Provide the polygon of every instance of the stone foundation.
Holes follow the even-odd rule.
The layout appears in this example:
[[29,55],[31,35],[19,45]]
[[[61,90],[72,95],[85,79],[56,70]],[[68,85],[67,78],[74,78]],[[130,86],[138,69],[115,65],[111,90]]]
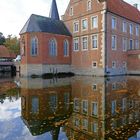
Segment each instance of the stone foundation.
[[104,73],[104,69],[100,68],[76,68],[72,66],[71,68],[71,72],[75,73],[77,75],[86,75],[99,76],[104,76],[105,74]]
[[21,65],[21,76],[25,76],[25,77],[33,75],[41,75],[45,73],[53,73],[66,72],[70,72],[71,70],[70,65],[49,65],[35,64],[28,64],[26,65]]
[[21,76],[25,76],[25,77],[33,75],[41,75],[47,73],[55,73],[53,74],[57,73],[62,72],[66,73],[71,72],[77,75],[83,75],[102,76],[109,75],[107,76],[123,75],[130,74],[135,75],[140,74],[140,71],[127,71],[127,69],[122,68],[118,68],[114,69],[110,68],[107,69],[107,73],[104,72],[106,71],[102,68],[77,68],[73,66],[69,65],[50,65],[34,64],[30,64],[26,65],[21,65]]

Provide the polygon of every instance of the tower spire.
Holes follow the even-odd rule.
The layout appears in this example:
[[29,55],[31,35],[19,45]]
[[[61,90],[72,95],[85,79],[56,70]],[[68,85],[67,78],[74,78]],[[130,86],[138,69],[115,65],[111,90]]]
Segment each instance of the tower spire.
[[57,7],[56,0],[52,0],[52,3],[50,11],[49,17],[53,19],[59,20],[59,15]]

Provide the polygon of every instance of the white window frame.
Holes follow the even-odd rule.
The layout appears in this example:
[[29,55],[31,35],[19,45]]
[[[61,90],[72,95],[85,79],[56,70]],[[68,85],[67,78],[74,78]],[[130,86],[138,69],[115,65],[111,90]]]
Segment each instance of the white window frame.
[[117,105],[117,101],[115,100],[114,99],[111,103],[111,111],[112,115],[116,114]]
[[[112,15],[111,22],[111,26],[114,31],[117,27],[117,18],[113,16]],[[114,23],[113,24],[113,22],[114,22]]]
[[[93,102],[95,101],[91,102],[91,116],[95,116],[98,117],[99,109],[98,111],[99,105],[98,107],[98,102]],[[97,105],[96,112],[96,114],[93,108],[93,104],[96,104]]]
[[30,51],[30,55],[36,57],[34,56],[38,56],[39,52],[39,42],[37,36],[34,36],[33,38],[32,36],[30,42],[31,40],[30,44],[31,43]]
[[[91,49],[93,50],[97,50],[98,48],[98,34],[92,34],[91,37]],[[93,36],[97,36],[97,48],[93,48]]]
[[[93,84],[92,86],[92,90],[95,91],[97,91],[97,85],[98,84]],[[95,86],[96,88],[94,88]]]
[[[82,100],[82,112],[83,114],[88,114],[88,100]],[[83,112],[84,110],[83,106],[83,102],[86,102],[87,103],[87,107],[86,112],[87,113]]]
[[122,30],[125,34],[127,31],[127,22],[125,21],[123,21]]
[[[92,6],[92,1],[91,0],[87,0],[87,11],[91,10]],[[90,2],[90,6],[89,4]]]
[[130,35],[133,35],[133,24],[131,22],[129,25],[129,31]]
[[[93,68],[95,68],[96,70],[97,66],[97,61],[92,61],[92,67]],[[95,62],[96,64],[96,66],[93,65]]]
[[[129,42],[129,50],[133,50],[134,48],[134,40],[132,39],[130,39]],[[130,45],[131,44],[130,41],[132,41],[132,48]]]
[[[82,35],[81,40],[82,51],[87,51],[88,49],[88,36],[83,36]],[[87,48],[83,48],[83,38],[87,38],[86,42],[87,46]]]
[[72,16],[73,16],[73,7],[70,7],[69,11],[69,15]]
[[[57,50],[57,40],[55,38],[53,38],[49,40],[49,55],[50,57],[57,57],[57,54],[58,54],[58,50]],[[55,42],[55,48],[56,50],[55,50],[55,54],[54,54],[54,48],[53,48],[53,51],[52,51],[52,47],[54,47],[54,46],[50,46],[50,43],[52,43],[53,40]],[[52,45],[52,44],[51,45]]]
[[[80,99],[78,98],[74,98],[74,109],[73,107],[74,111],[79,112],[80,110]],[[79,105],[77,106],[75,106],[75,103],[77,100]]]
[[[79,32],[79,21],[77,20],[73,22],[73,32],[75,33]],[[75,26],[76,28],[75,23],[77,26],[78,30],[74,30],[76,29]]]
[[80,122],[79,118],[74,118],[74,125],[75,127],[79,127],[80,126]]
[[123,68],[126,69],[127,69],[127,62],[125,61],[123,61]]
[[114,83],[112,83],[112,90],[116,90],[117,89],[117,85],[114,81]]
[[[63,49],[64,57],[69,57],[69,42],[66,38],[63,42]],[[67,53],[65,55],[65,49],[66,45],[65,47],[65,41],[67,44]]]
[[[88,20],[89,19],[85,18],[81,20],[81,30],[84,31],[88,30]],[[84,29],[83,26],[83,21],[87,21],[87,28]]]
[[[73,51],[77,52],[78,50],[79,52],[79,37],[75,37],[77,38],[73,38]],[[75,49],[75,40],[78,40],[78,49]]]
[[[112,61],[112,68],[115,69],[116,69],[116,61]],[[114,64],[115,64],[115,65],[114,66]]]
[[139,49],[139,40],[135,40],[135,48],[136,50]]
[[[117,50],[117,36],[116,35],[112,35],[111,38],[111,46],[112,50]],[[114,44],[112,41],[114,40],[112,40],[113,38],[114,36],[116,40],[115,41],[115,47],[113,47],[113,43]]]
[[123,37],[122,40],[123,52],[126,52],[127,50],[127,38]]
[[[98,16],[96,15],[94,16],[92,16],[91,19],[91,29],[95,29],[98,28]],[[94,17],[96,19],[96,23],[94,27],[93,24],[94,26],[93,21]]]
[[[93,133],[97,133],[98,131],[98,122],[92,122],[91,125],[91,132]],[[95,128],[96,128],[96,129],[95,130]]]
[[88,128],[88,119],[87,118],[85,119],[86,118],[82,119],[82,126],[83,130],[86,130],[87,132]]
[[136,25],[135,30],[136,37],[137,36],[139,36],[139,25]]

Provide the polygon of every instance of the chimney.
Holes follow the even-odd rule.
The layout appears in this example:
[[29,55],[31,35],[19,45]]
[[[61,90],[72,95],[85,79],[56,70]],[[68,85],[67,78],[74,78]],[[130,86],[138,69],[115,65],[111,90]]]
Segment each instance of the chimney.
[[137,9],[138,9],[138,4],[136,3],[132,5]]

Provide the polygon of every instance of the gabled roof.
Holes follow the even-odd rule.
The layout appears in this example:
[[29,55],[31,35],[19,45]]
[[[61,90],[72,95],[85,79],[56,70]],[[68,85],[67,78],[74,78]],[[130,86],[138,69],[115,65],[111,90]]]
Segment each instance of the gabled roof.
[[52,0],[52,3],[50,11],[49,17],[53,19],[59,20],[59,16],[57,7],[56,0]]
[[108,11],[120,16],[121,16],[127,19],[140,24],[140,11],[138,9],[131,5],[127,3],[122,0],[107,0],[107,9]]
[[71,34],[63,22],[64,21],[58,20],[57,20],[46,17],[38,15],[32,14],[28,20],[25,24],[21,31],[20,30],[20,34],[21,34],[29,32],[43,32],[55,34],[65,35],[67,36],[71,36]]
[[3,45],[0,45],[0,58],[11,58],[11,59],[16,57],[16,55],[9,50]]

